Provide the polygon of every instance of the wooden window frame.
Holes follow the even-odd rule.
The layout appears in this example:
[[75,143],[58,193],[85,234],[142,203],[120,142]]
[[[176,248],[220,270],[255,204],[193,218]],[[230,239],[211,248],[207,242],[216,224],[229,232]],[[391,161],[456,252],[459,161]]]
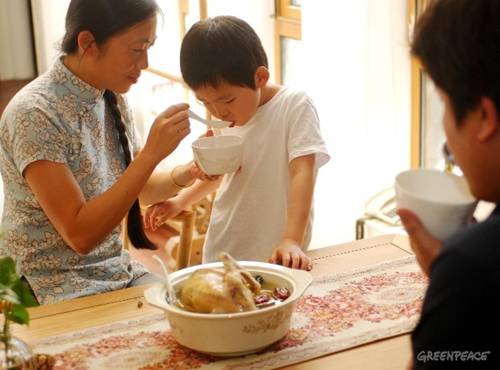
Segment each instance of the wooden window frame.
[[[188,100],[189,88],[185,82],[182,77],[164,70],[150,67],[146,69],[146,71],[155,75],[166,79],[172,82],[177,83],[182,85],[184,89],[185,97],[186,101]],[[186,22],[186,17],[189,13],[189,0],[178,0],[178,16],[180,31],[180,40],[182,41],[187,31]],[[207,0],[199,0],[199,8],[200,20],[208,18],[208,9]]]
[[[423,121],[422,102],[422,91],[424,70],[422,65],[418,59],[413,56],[411,58],[411,148],[410,163],[412,168],[419,168],[422,164],[422,125]],[[408,5],[409,42],[410,42],[417,19],[423,12],[432,0],[409,0]]]
[[281,53],[281,37],[286,37],[298,40],[302,40],[301,13],[301,8],[291,5],[291,0],[275,0],[275,67],[276,75],[275,79],[278,84],[282,84],[282,71],[281,66],[282,62]]
[[293,5],[291,0],[277,0],[277,13],[281,16],[285,18],[293,19],[299,21],[301,20],[301,8]]

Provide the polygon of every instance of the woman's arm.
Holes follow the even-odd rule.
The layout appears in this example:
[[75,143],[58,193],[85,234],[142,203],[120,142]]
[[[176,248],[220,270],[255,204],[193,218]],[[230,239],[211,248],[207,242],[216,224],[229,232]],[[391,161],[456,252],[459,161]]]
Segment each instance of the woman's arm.
[[115,184],[106,191],[92,199],[86,200],[79,185],[70,169],[64,164],[44,160],[36,161],[28,165],[23,173],[24,177],[47,216],[67,244],[79,254],[84,255],[92,251],[122,220],[152,173],[157,164],[174,150],[182,139],[189,134],[189,123],[187,117],[187,104],[179,104],[169,108],[156,119],[152,127],[143,151],[134,159]]
[[196,179],[191,170],[193,163],[192,161],[186,164],[177,166],[170,170],[166,171],[158,171],[153,173],[142,190],[140,196],[141,204],[148,205],[160,202],[173,196],[179,193],[179,191],[192,185]]

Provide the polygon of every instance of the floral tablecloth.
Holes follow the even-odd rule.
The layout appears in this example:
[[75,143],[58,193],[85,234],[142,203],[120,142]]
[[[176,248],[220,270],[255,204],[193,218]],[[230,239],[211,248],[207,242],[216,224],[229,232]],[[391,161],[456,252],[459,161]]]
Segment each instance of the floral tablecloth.
[[417,323],[427,280],[411,256],[357,270],[324,277],[315,280],[298,302],[292,318],[291,329],[285,337],[261,353],[241,357],[225,359],[200,354],[177,344],[170,332],[168,323],[162,315],[150,315],[142,318],[44,339],[34,344],[35,352],[53,354],[56,360],[55,369],[228,369],[271,369],[314,358],[377,340],[411,331]]

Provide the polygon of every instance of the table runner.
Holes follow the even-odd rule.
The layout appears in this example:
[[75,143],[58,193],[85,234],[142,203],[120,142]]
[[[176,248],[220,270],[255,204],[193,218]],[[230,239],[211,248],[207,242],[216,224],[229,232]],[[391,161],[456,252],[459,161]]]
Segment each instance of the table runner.
[[56,360],[55,369],[199,369],[203,370],[218,369],[272,369],[307,360],[385,338],[409,332],[414,328],[418,319],[427,281],[426,277],[421,273],[414,257],[410,256],[348,272],[333,274],[315,279],[298,302],[292,318],[291,328],[284,338],[260,353],[237,358],[217,358],[197,353],[176,343],[170,332],[168,322],[161,313],[136,319],[43,339],[33,344],[35,352],[53,354]]

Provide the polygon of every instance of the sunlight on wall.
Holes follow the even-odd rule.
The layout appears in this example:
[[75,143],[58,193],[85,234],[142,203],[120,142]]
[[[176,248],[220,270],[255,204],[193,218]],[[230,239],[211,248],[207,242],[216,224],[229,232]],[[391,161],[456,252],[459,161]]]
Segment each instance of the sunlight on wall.
[[347,2],[323,2],[320,8],[317,2],[303,2],[303,16],[304,70],[303,86],[315,101],[320,115],[322,131],[332,156],[332,161],[320,170],[315,197],[316,214],[311,248],[349,241],[355,239],[355,220],[363,215],[365,202],[369,196],[387,186],[392,186],[394,175],[401,169],[409,167],[410,90],[409,85],[410,71],[409,58],[406,42],[406,3],[399,0],[367,0]]

